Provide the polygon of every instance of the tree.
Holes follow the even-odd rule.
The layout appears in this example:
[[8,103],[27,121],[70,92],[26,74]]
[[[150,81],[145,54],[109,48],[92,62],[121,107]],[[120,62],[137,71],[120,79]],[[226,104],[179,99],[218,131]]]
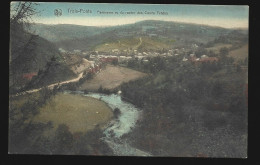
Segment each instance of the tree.
[[72,148],[73,142],[73,136],[69,130],[68,126],[64,124],[60,124],[62,125],[59,125],[55,133],[54,148],[54,152],[58,154],[65,153],[66,153]]
[[27,71],[28,67],[25,62],[31,60],[35,61],[32,51],[32,49],[34,49],[36,45],[35,41],[37,37],[27,32],[26,33],[25,27],[29,28],[32,21],[33,16],[39,13],[38,11],[37,13],[35,6],[39,4],[28,2],[12,2],[11,4],[10,19],[10,53],[9,57],[10,77],[10,87],[19,88],[19,85],[20,87],[22,83],[21,81],[21,77],[20,77],[23,72]]
[[119,108],[115,108],[113,112],[115,117],[118,118],[121,113],[120,109]]
[[112,60],[112,64],[114,65],[118,65],[118,60]]
[[227,56],[229,52],[228,48],[224,47],[225,48],[222,48],[219,50],[221,58],[222,57],[226,57]]
[[21,25],[22,26],[26,25],[28,26],[31,21],[33,16],[38,14],[40,12],[36,10],[37,3],[29,2],[23,2],[19,1],[21,2],[12,2],[11,5],[11,12],[10,10],[11,16],[10,21],[11,29],[17,28],[16,27]]
[[[11,39],[15,37],[15,38],[20,34],[26,33],[25,30],[26,26],[28,28],[30,28],[30,23],[34,22],[32,21],[33,16],[38,14],[39,13],[36,9],[37,3],[27,2],[13,2],[11,3],[10,20],[10,29]],[[23,45],[22,43],[16,42],[14,43],[16,44],[11,44],[11,49],[12,53],[19,53],[19,52],[24,50],[33,40],[34,35],[31,35],[31,37],[29,37],[28,42]],[[9,62],[13,61],[12,60],[12,58],[10,56]],[[13,40],[16,41],[18,40]]]

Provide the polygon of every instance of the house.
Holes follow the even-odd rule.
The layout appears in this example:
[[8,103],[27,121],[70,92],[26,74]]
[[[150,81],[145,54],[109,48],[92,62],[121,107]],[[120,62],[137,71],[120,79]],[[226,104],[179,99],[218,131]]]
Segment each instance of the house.
[[190,54],[190,57],[194,57],[196,55],[194,54]]
[[217,62],[219,59],[216,57],[205,57],[203,58],[202,58],[198,61],[201,62]]
[[75,53],[81,53],[81,50],[76,49],[72,51]]
[[112,52],[119,52],[119,49],[113,49]]
[[96,56],[91,54],[89,58],[90,60],[94,60],[96,57]]
[[188,60],[185,56],[182,61],[188,61]]
[[192,44],[191,48],[192,47],[194,49],[198,48],[198,45],[196,44]]
[[143,52],[143,55],[149,55],[145,52]]
[[146,59],[142,61],[145,63],[148,63],[150,61]]
[[96,73],[101,70],[101,69],[100,65],[95,65],[95,66],[90,68],[89,71],[89,73]]
[[156,34],[148,34],[149,37],[156,37],[158,35]]
[[66,53],[66,50],[62,49],[64,48],[59,48],[59,51],[62,53]]
[[94,68],[95,62],[93,61],[89,61],[92,68]]
[[208,56],[206,55],[202,55],[201,58],[208,58]]
[[38,74],[35,72],[31,72],[33,73],[26,73],[22,75],[22,78],[27,80],[31,80],[33,76],[36,76]]
[[140,60],[146,57],[144,56],[137,56],[135,57],[139,59],[137,60]]
[[195,54],[190,54],[189,60],[194,61],[192,62],[196,61],[197,58]]
[[99,59],[101,60],[100,61],[103,63],[112,63],[114,61],[118,62],[118,58],[116,57],[103,57]]
[[119,62],[126,61],[130,59],[132,59],[132,57],[123,56],[119,56]]

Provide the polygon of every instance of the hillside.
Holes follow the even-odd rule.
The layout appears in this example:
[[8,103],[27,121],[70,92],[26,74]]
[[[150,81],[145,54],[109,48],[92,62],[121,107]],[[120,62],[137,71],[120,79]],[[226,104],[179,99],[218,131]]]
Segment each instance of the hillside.
[[247,57],[248,59],[248,44],[246,44],[241,47],[237,49],[235,49],[229,52],[229,56],[233,57],[235,60],[236,61],[242,60],[243,62]]
[[42,69],[51,58],[51,57],[56,56],[54,57],[60,58],[61,57],[57,48],[51,43],[45,39],[36,35],[33,35],[29,33],[17,33],[12,36],[11,34],[11,65],[16,71],[20,71],[24,73],[31,72],[36,72],[40,69]]
[[56,61],[52,61],[47,63],[45,68],[44,69],[39,71],[37,76],[33,77],[33,78],[26,87],[27,89],[38,88],[49,85],[51,84],[60,82],[71,79],[76,78],[76,74],[63,62]]
[[171,22],[164,21],[146,20],[147,21],[142,21],[132,24],[123,25],[119,26],[105,27],[99,27],[63,24],[53,25],[37,24],[33,25],[30,31],[50,41],[54,42],[57,46],[65,49],[66,50],[72,50],[76,49],[85,50],[92,50],[98,45],[104,44],[104,43],[125,38],[138,37],[149,37],[153,36],[154,38],[175,40],[176,46],[180,45],[184,45],[188,43],[206,43],[213,40],[218,37],[226,35],[234,31],[240,31],[247,34],[247,30],[227,29],[223,28],[196,24],[187,23]]
[[94,48],[95,51],[104,51],[108,52],[114,50],[112,49],[117,49],[121,51],[129,49],[130,50],[148,51],[149,50],[157,50],[165,48],[169,48],[173,45],[174,41],[161,40],[155,39],[148,37],[142,37],[136,38],[138,37],[134,37],[132,38],[124,38],[111,42],[107,42],[103,44],[99,45]]
[[67,40],[63,40],[55,42],[56,46],[60,48],[62,48],[66,50],[71,51],[75,49],[84,50],[93,50],[94,47],[100,44],[102,44],[106,42],[110,42],[118,39],[115,32],[108,32],[106,33],[98,34],[96,35],[83,38],[71,38]]
[[27,30],[36,34],[52,42],[55,42],[64,40],[68,40],[74,38],[82,38],[97,35],[101,33],[102,32],[104,32],[109,29],[91,26],[86,26],[76,25],[66,24],[50,25],[38,23],[34,23],[36,24],[32,24],[30,29],[27,29]]
[[[150,76],[123,84],[120,86],[122,98],[131,102],[143,110],[143,117],[138,125],[129,135],[132,141],[131,145],[150,153],[155,156],[181,156],[192,157],[196,156],[209,157],[218,157],[225,155],[224,157],[245,157],[247,145],[247,106],[246,89],[247,70],[233,69],[226,67],[226,63],[220,63],[217,65],[213,63],[198,65],[191,63],[185,63],[181,64],[175,57],[166,58],[157,57],[147,63],[146,71],[150,70],[155,71]],[[140,65],[135,65],[134,69],[138,69]]]
[[[26,78],[25,75],[38,75],[33,77],[33,81],[34,80],[38,79],[37,82],[42,82],[39,84],[47,84],[47,83],[61,80],[65,80],[72,77],[76,76],[69,68],[63,60],[62,56],[55,45],[49,41],[37,35],[32,34],[25,31],[21,28],[17,27],[17,28],[12,29],[10,37],[10,55],[9,68],[10,66],[9,82],[10,92],[16,92],[29,84],[32,78]],[[54,58],[57,65],[48,66]],[[44,79],[41,78],[39,79],[39,73],[45,73]],[[32,83],[36,85],[36,82]]]

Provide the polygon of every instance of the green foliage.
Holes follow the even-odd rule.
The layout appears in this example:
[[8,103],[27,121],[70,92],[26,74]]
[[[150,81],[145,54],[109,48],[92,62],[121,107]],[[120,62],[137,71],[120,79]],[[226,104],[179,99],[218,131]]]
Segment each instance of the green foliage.
[[[51,59],[53,57],[60,59],[60,55],[58,49],[51,43],[45,39],[42,38],[37,35],[28,32],[24,29],[26,28],[24,20],[26,20],[28,16],[31,17],[36,12],[31,2],[19,2],[20,6],[24,6],[25,8],[18,9],[17,15],[13,15],[11,20],[10,35],[10,59],[9,63],[10,69],[9,81],[10,83],[9,87],[15,94],[20,89],[28,85],[28,81],[24,81],[22,77],[23,74],[28,73],[37,72],[41,73],[44,68]],[[27,15],[27,13],[31,13],[31,15]]]
[[113,92],[108,89],[102,87],[102,86],[101,84],[98,90],[99,93],[107,94],[108,95],[112,93]]
[[66,124],[63,124],[59,125],[55,133],[54,142],[54,153],[59,154],[66,153],[72,148],[73,144],[73,136],[70,132],[68,126],[64,125]]
[[94,130],[89,131],[81,136],[80,137],[79,139],[75,140],[73,148],[73,150],[75,154],[84,155],[113,155],[113,153],[106,143],[101,140],[102,137],[104,136],[102,132],[99,128],[92,129]]
[[[203,63],[195,65],[189,62],[181,63],[173,57],[163,58],[158,57],[150,59],[148,63],[144,64],[132,61],[132,65],[135,69],[144,70],[151,75],[148,77],[129,82],[121,85],[122,98],[142,108],[145,116],[139,124],[139,127],[134,131],[133,136],[136,145],[156,155],[161,155],[160,148],[167,153],[162,155],[174,155],[187,152],[194,155],[197,151],[196,146],[200,146],[198,141],[204,138],[198,135],[198,130],[203,130],[201,134],[208,136],[209,139],[214,139],[210,132],[219,129],[227,129],[228,126],[236,131],[236,136],[241,139],[241,134],[245,133],[246,117],[246,113],[245,96],[241,87],[244,82],[245,72],[226,72],[226,64],[230,62],[228,56],[224,62]],[[223,140],[221,136],[216,143],[218,143]],[[221,152],[221,148],[213,153]],[[225,136],[232,136],[226,132]],[[145,138],[147,140],[137,140]],[[178,154],[176,148],[179,148]],[[222,148],[227,146],[221,145]],[[185,147],[185,151],[181,148]],[[167,152],[165,148],[169,148]]]
[[113,60],[112,63],[114,65],[118,65],[118,60]]
[[56,57],[52,57],[46,64],[45,68],[39,72],[38,71],[38,75],[33,79],[30,82],[26,87],[28,88],[26,89],[37,88],[55,83],[61,82],[66,80],[71,79],[76,77],[75,73],[73,73],[66,64],[58,61]]
[[120,109],[119,108],[115,108],[113,112],[114,115],[117,119],[121,113]]
[[220,56],[223,58],[227,56],[229,52],[228,48],[224,47],[225,48],[222,48],[218,51],[220,52]]

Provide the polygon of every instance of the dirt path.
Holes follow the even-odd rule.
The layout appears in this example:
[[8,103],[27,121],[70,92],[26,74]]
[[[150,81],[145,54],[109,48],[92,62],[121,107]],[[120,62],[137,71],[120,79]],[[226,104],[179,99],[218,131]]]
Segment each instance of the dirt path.
[[[84,58],[83,59],[83,60],[81,64],[79,65],[83,65],[81,67],[76,70],[73,70],[74,73],[78,74],[78,77],[70,80],[68,80],[61,82],[52,84],[47,86],[49,89],[53,89],[55,87],[53,86],[65,84],[73,82],[76,82],[83,77],[83,73],[90,65],[88,60]],[[11,97],[23,95],[27,93],[32,93],[40,91],[43,88],[37,88],[39,89],[26,90],[28,91],[21,92],[14,95],[11,95]]]
[[141,46],[142,42],[142,38],[140,37],[139,39],[140,41],[135,47],[134,49],[137,49]]
[[[48,89],[52,89],[55,87],[53,86],[65,84],[73,82],[75,82],[79,81],[79,79],[83,77],[83,72],[79,74],[78,77],[70,80],[68,80],[61,82],[52,84],[46,87],[50,88]],[[21,92],[14,95],[11,96],[18,96],[23,95],[27,93],[32,93],[40,91],[42,88],[37,88],[39,89],[26,90],[28,91]]]

